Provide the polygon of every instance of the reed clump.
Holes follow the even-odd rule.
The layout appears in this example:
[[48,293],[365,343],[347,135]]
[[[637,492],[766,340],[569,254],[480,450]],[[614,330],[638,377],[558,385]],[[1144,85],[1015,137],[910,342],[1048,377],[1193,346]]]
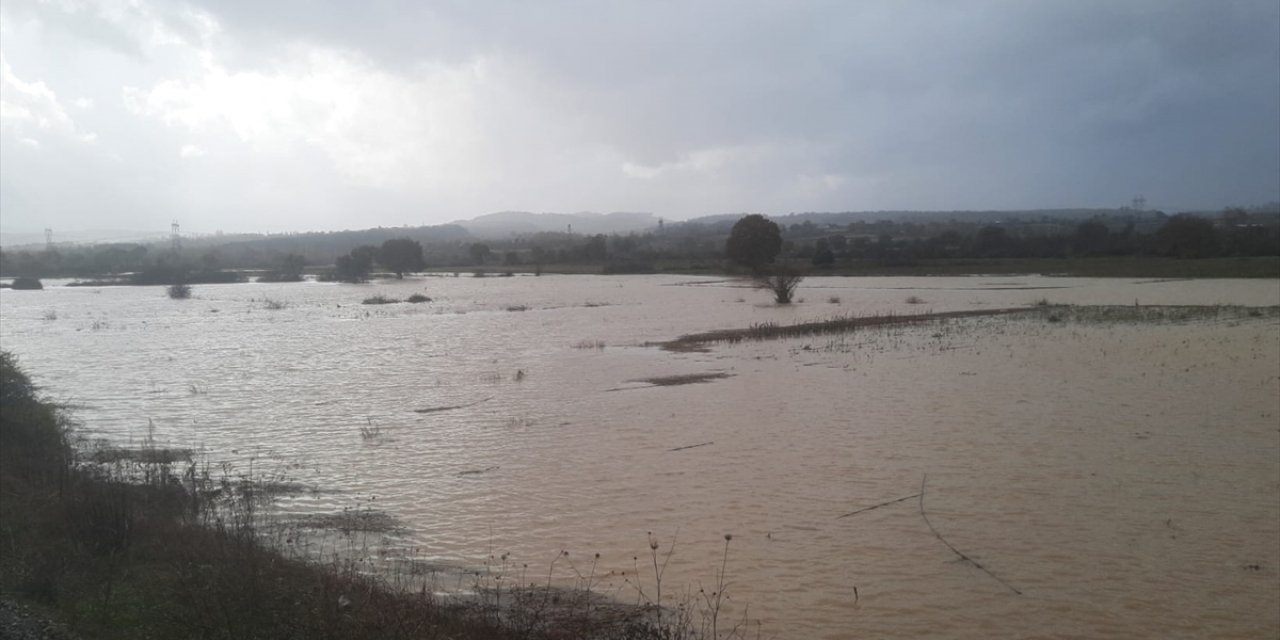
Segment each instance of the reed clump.
[[377,305],[396,304],[402,301],[398,299],[389,297],[382,294],[378,294],[373,296],[365,298],[361,303],[365,305]]

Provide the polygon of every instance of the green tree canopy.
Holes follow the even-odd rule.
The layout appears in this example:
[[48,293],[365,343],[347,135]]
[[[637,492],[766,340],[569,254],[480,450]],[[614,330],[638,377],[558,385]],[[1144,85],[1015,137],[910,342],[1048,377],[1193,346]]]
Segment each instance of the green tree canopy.
[[782,248],[781,232],[777,224],[758,214],[750,214],[737,221],[732,228],[724,250],[729,260],[758,272],[767,264],[772,263]]

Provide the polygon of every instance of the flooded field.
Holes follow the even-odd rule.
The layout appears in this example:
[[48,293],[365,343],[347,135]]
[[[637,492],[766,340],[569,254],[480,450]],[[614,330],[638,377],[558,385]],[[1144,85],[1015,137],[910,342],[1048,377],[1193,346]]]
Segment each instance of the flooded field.
[[[725,566],[726,619],[759,621],[765,638],[1179,637],[1254,638],[1280,635],[1280,318],[1274,311],[1177,314],[1134,322],[1135,313],[1048,312],[1035,304],[1280,306],[1277,281],[1157,281],[1024,277],[914,278],[810,278],[799,289],[800,304],[777,308],[766,294],[719,279],[669,276],[431,277],[367,285],[259,284],[195,286],[192,300],[170,301],[160,288],[64,288],[0,293],[0,338],[48,393],[75,406],[82,433],[123,443],[154,439],[320,489],[282,499],[282,510],[319,520],[350,508],[389,514],[404,528],[376,543],[391,551],[460,567],[483,567],[491,555],[525,574],[568,584],[599,555],[594,589],[626,602],[655,595],[650,539],[670,561],[663,578],[664,604],[711,586]],[[690,333],[879,313],[913,314],[1018,307],[1034,311],[770,341],[708,344],[704,351],[671,351],[649,345]],[[416,292],[432,298],[420,304],[361,305],[376,293],[401,300]]]

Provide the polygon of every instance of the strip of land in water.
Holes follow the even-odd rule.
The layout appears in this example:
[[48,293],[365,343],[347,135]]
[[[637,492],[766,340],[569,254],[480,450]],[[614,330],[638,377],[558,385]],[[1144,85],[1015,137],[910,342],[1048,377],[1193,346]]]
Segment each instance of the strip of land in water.
[[761,340],[841,333],[855,330],[859,328],[900,324],[910,324],[943,319],[1006,315],[1028,311],[1025,307],[1015,308],[989,309],[905,315],[889,314],[865,316],[848,316],[825,320],[783,325],[772,323],[756,324],[746,328],[726,329],[684,335],[669,341],[652,344],[665,350],[678,352],[705,351],[709,344],[724,342],[735,343],[744,340]]
[[970,310],[917,314],[889,314],[862,316],[845,316],[824,320],[782,325],[774,323],[757,324],[744,328],[724,329],[684,335],[669,341],[648,344],[668,351],[683,352],[707,351],[709,345],[717,343],[736,343],[745,340],[768,340],[845,333],[864,328],[914,324],[943,320],[1016,315],[1042,316],[1048,322],[1076,321],[1093,322],[1149,322],[1218,319],[1280,318],[1280,306],[1254,307],[1218,305],[1113,305],[1049,305],[1043,303],[1033,307]]

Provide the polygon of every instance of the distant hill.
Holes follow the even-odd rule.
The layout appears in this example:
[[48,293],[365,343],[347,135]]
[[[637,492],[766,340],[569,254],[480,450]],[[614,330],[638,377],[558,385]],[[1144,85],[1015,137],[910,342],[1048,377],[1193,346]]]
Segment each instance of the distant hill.
[[[822,212],[803,212],[768,216],[773,222],[786,226],[808,222],[819,225],[829,224],[842,226],[855,222],[873,222],[883,220],[920,223],[957,221],[970,223],[1005,222],[1016,219],[1025,222],[1050,218],[1058,220],[1086,219],[1098,216],[1130,215],[1138,219],[1158,217],[1158,213],[1153,211],[1135,211],[1124,209],[1081,209],[988,210],[926,211],[892,210],[878,211]],[[699,224],[712,227],[738,220],[744,213],[705,216],[687,220],[685,224]]]
[[489,214],[454,223],[464,228],[471,234],[478,237],[505,237],[543,232],[566,232],[571,228],[574,234],[620,234],[635,231],[642,231],[656,227],[659,219],[651,213],[635,212],[618,212],[603,214],[586,212],[569,214],[557,213],[538,213],[513,211]]
[[[168,234],[162,232],[113,229],[97,229],[65,232],[55,231],[53,239],[55,243],[85,244],[127,242],[151,242],[166,239]],[[36,247],[41,248],[45,245],[46,239],[43,232],[0,232],[0,246],[7,248],[24,249]]]

